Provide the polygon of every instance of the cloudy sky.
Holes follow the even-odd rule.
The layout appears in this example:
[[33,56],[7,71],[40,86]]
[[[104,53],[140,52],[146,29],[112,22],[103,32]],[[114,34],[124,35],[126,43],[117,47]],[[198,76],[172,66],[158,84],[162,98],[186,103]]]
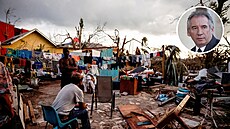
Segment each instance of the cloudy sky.
[[[187,9],[197,4],[200,0],[126,0],[0,0],[0,21],[6,21],[6,15],[5,11],[10,8],[12,9],[12,13],[9,17],[10,22],[16,25],[16,27],[30,29],[37,28],[48,37],[52,37],[57,34],[66,34],[67,30],[73,38],[76,33],[75,26],[78,26],[80,18],[83,18],[84,24],[83,36],[86,41],[90,33],[91,35],[98,25],[106,24],[104,31],[110,35],[114,35],[114,30],[117,28],[122,42],[126,35],[128,41],[133,38],[140,40],[144,37],[147,37],[149,46],[154,47],[159,47],[164,44],[173,44],[179,46],[183,49],[183,47],[176,33],[177,21],[174,21],[175,18],[179,18],[182,13]],[[133,45],[127,45],[132,49]],[[20,21],[16,21],[19,17]],[[96,41],[101,42],[103,41],[98,41],[100,37]],[[60,38],[55,39],[60,41]],[[107,44],[110,44],[107,39]],[[209,0],[202,0],[207,1]]]

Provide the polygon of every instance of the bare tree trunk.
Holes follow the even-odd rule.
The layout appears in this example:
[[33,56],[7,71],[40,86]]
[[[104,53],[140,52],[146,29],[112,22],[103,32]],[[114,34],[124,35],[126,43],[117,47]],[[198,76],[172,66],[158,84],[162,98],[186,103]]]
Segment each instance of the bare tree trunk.
[[79,40],[79,47],[81,50],[82,46],[81,41],[82,32],[82,28],[80,27]]
[[227,36],[223,36],[226,41],[230,47],[230,42],[228,41]]
[[200,1],[201,6],[204,6],[203,1],[201,0]]
[[124,46],[126,43],[126,36],[123,41],[123,42],[121,50],[121,55],[124,51]]
[[218,9],[217,7],[216,12],[219,16],[221,14],[223,6],[226,1],[229,1],[227,0],[218,0]]

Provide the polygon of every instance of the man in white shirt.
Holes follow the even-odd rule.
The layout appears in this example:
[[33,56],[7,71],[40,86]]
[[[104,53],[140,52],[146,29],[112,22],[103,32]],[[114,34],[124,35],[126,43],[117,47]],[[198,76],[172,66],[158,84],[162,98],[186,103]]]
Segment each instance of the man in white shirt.
[[[84,95],[82,91],[78,86],[78,85],[82,85],[82,76],[78,74],[77,74],[71,77],[71,82],[72,83],[68,84],[61,89],[55,99],[52,105],[57,112],[58,112],[59,116],[68,116],[69,119],[75,118],[76,117],[82,121],[82,125],[83,129],[91,129],[88,115],[88,111],[86,109],[87,107],[85,103],[84,102]],[[76,124],[74,123],[71,124],[72,128],[76,128]]]

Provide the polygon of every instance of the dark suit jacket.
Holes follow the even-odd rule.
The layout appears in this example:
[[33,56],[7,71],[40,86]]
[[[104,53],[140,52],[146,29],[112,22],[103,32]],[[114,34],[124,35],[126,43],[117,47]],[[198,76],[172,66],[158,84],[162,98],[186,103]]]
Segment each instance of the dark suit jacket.
[[[219,42],[220,40],[215,38],[213,35],[211,41],[207,44],[204,50],[204,52],[208,51],[215,47]],[[190,50],[196,52],[196,47],[195,46]]]

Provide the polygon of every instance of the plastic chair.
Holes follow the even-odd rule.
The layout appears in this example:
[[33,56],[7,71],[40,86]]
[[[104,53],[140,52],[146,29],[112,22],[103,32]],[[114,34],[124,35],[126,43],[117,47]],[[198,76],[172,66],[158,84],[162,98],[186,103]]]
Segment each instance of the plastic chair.
[[112,113],[115,107],[115,93],[113,92],[113,88],[112,77],[110,76],[97,76],[97,84],[95,90],[96,90],[94,94],[92,96],[91,111],[90,115],[92,115],[93,107],[95,101],[96,110],[97,108],[97,102],[106,103],[111,103],[111,111],[110,115],[112,119]]
[[70,129],[72,128],[70,124],[71,122],[76,121],[77,121],[77,118],[72,118],[74,119],[69,120],[66,122],[61,122],[60,118],[59,118],[58,114],[55,109],[51,106],[47,106],[41,105],[42,106],[43,116],[45,121],[47,121],[45,129],[47,128],[48,123],[49,123],[54,126],[52,127],[55,129],[61,129],[68,126]]

